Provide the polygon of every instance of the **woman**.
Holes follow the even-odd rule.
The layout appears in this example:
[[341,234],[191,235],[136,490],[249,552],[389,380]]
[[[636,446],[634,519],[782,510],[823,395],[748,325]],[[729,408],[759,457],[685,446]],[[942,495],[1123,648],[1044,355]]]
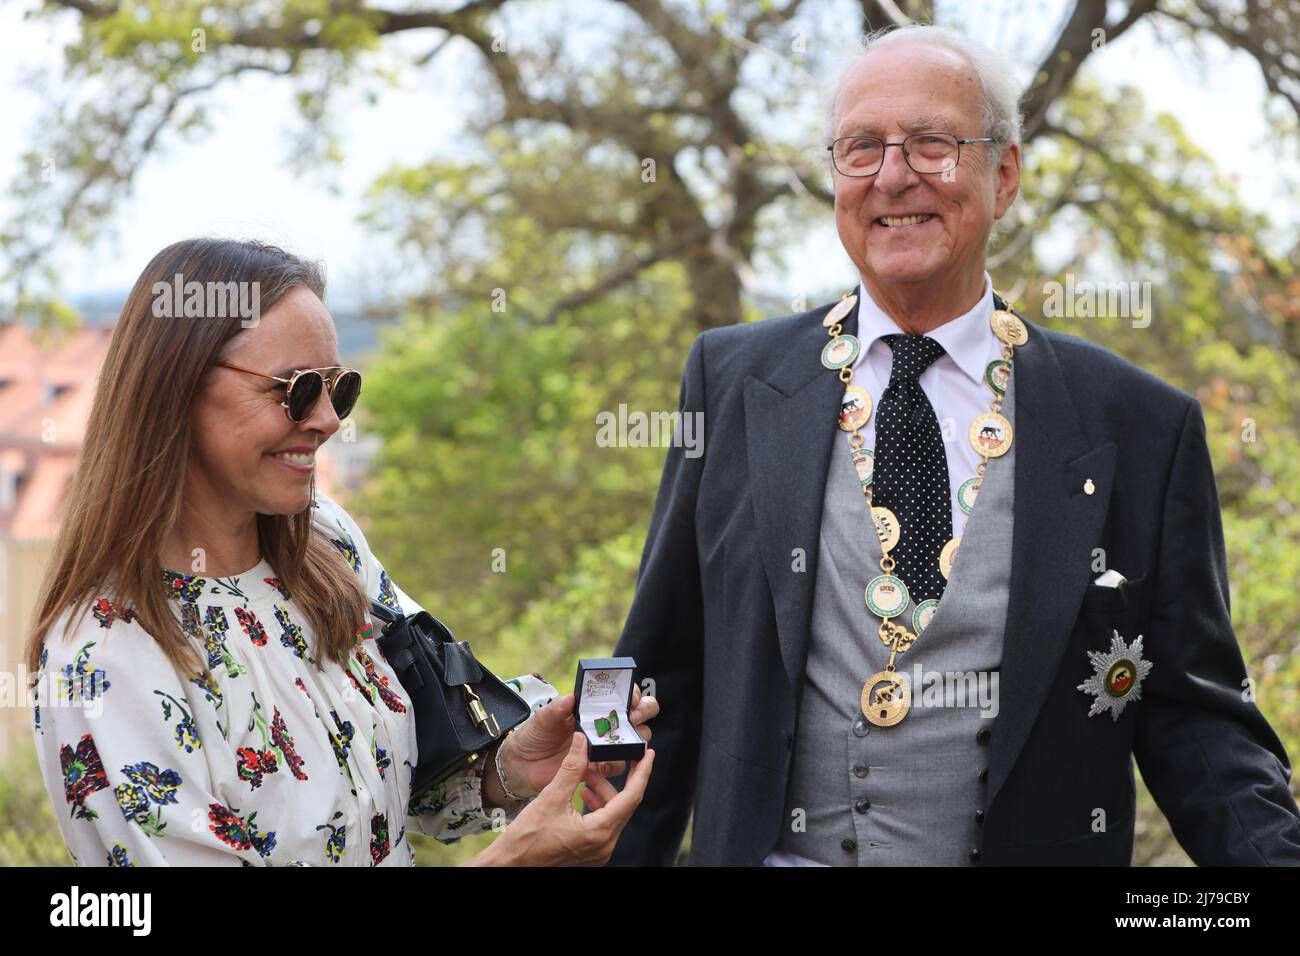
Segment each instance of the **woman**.
[[[314,488],[315,452],[350,412],[361,386],[359,373],[339,367],[334,325],[323,303],[324,279],[311,264],[260,243],[202,239],[169,245],[148,264],[122,310],[99,380],[82,453],[26,655],[38,686],[34,725],[42,771],[71,854],[81,865],[403,865],[413,863],[408,827],[446,842],[512,820],[474,864],[603,864],[646,786],[654,756],[638,761],[620,793],[598,772],[621,773],[624,766],[590,767],[572,716],[573,700],[534,675],[517,679],[533,714],[478,762],[412,804],[408,800],[417,747],[411,703],[371,637],[368,599],[410,613],[417,605],[391,582],[352,518]],[[658,706],[637,694],[631,717],[644,739]],[[576,814],[569,804],[580,780],[589,814]],[[250,309],[214,307],[217,295]]]

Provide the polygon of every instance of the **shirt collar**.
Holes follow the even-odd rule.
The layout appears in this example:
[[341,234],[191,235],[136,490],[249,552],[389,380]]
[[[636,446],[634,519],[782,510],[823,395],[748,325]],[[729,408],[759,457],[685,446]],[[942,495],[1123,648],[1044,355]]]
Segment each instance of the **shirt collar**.
[[[983,383],[991,349],[996,340],[989,323],[994,309],[991,279],[985,271],[983,294],[975,306],[968,312],[944,323],[926,334],[941,345],[962,371],[976,383]],[[875,340],[887,335],[906,333],[871,297],[865,287],[865,283],[860,282],[858,292],[858,337],[862,346],[857,361],[861,362]]]

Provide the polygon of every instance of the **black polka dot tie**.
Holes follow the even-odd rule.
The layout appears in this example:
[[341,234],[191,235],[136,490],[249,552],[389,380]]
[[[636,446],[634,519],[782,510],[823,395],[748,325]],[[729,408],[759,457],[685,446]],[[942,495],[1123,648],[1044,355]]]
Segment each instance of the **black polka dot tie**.
[[901,535],[898,543],[890,553],[896,563],[893,573],[902,578],[915,602],[942,596],[946,582],[938,567],[938,554],[952,536],[951,495],[944,445],[936,415],[918,380],[921,373],[946,352],[940,343],[926,336],[890,335],[883,338],[893,351],[892,375],[877,409],[873,504],[889,508],[899,520]]

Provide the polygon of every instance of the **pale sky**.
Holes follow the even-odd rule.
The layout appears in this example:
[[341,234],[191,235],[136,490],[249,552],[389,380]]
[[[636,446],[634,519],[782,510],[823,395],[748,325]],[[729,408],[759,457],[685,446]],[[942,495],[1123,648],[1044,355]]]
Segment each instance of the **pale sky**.
[[[356,220],[367,185],[394,161],[416,163],[436,154],[453,155],[466,107],[475,103],[474,85],[483,75],[475,52],[463,46],[440,55],[437,73],[411,73],[399,89],[368,83],[382,94],[376,105],[363,103],[358,89],[340,99],[342,144],[348,159],[340,169],[298,175],[285,163],[287,131],[299,127],[287,82],[253,75],[222,91],[213,103],[214,132],[190,144],[173,137],[146,164],[114,219],[117,237],[87,249],[65,248],[59,256],[67,294],[128,288],[144,264],[166,243],[189,236],[212,233],[266,238],[326,262],[333,289],[364,288],[383,270],[384,250]],[[1252,59],[1211,44],[1204,64],[1183,63],[1165,53],[1151,27],[1140,25],[1089,59],[1084,71],[1106,84],[1130,83],[1142,91],[1151,109],[1169,111],[1183,123],[1192,139],[1239,179],[1243,199],[1253,208],[1270,211],[1278,225],[1297,226],[1296,183],[1300,178],[1294,146],[1286,158],[1261,145],[1267,129],[1262,110],[1263,85]],[[0,139],[0,183],[10,183],[18,157],[40,113],[38,95],[20,84],[20,76],[44,70],[58,76],[62,60],[54,29],[45,21],[27,22],[21,17],[37,0],[12,0],[0,6],[0,102],[5,103],[5,136]],[[812,290],[856,281],[827,212],[825,223],[790,255],[788,275],[758,266],[758,283],[776,294],[793,287]],[[974,35],[992,46],[1024,52],[1025,32],[1044,42],[1068,7],[1066,0],[1043,0],[1029,4],[988,3],[982,20],[976,3],[960,5]],[[429,48],[437,35],[427,31],[398,39],[418,52]],[[818,26],[842,4],[832,0],[817,11]],[[1007,9],[1036,13],[1027,25]]]

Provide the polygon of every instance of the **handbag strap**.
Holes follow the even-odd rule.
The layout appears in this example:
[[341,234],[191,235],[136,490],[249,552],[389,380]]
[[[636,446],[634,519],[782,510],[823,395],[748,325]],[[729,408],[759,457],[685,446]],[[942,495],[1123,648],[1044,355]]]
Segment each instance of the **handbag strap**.
[[371,614],[381,620],[386,624],[391,624],[398,619],[398,614],[390,608],[376,601],[370,601]]

